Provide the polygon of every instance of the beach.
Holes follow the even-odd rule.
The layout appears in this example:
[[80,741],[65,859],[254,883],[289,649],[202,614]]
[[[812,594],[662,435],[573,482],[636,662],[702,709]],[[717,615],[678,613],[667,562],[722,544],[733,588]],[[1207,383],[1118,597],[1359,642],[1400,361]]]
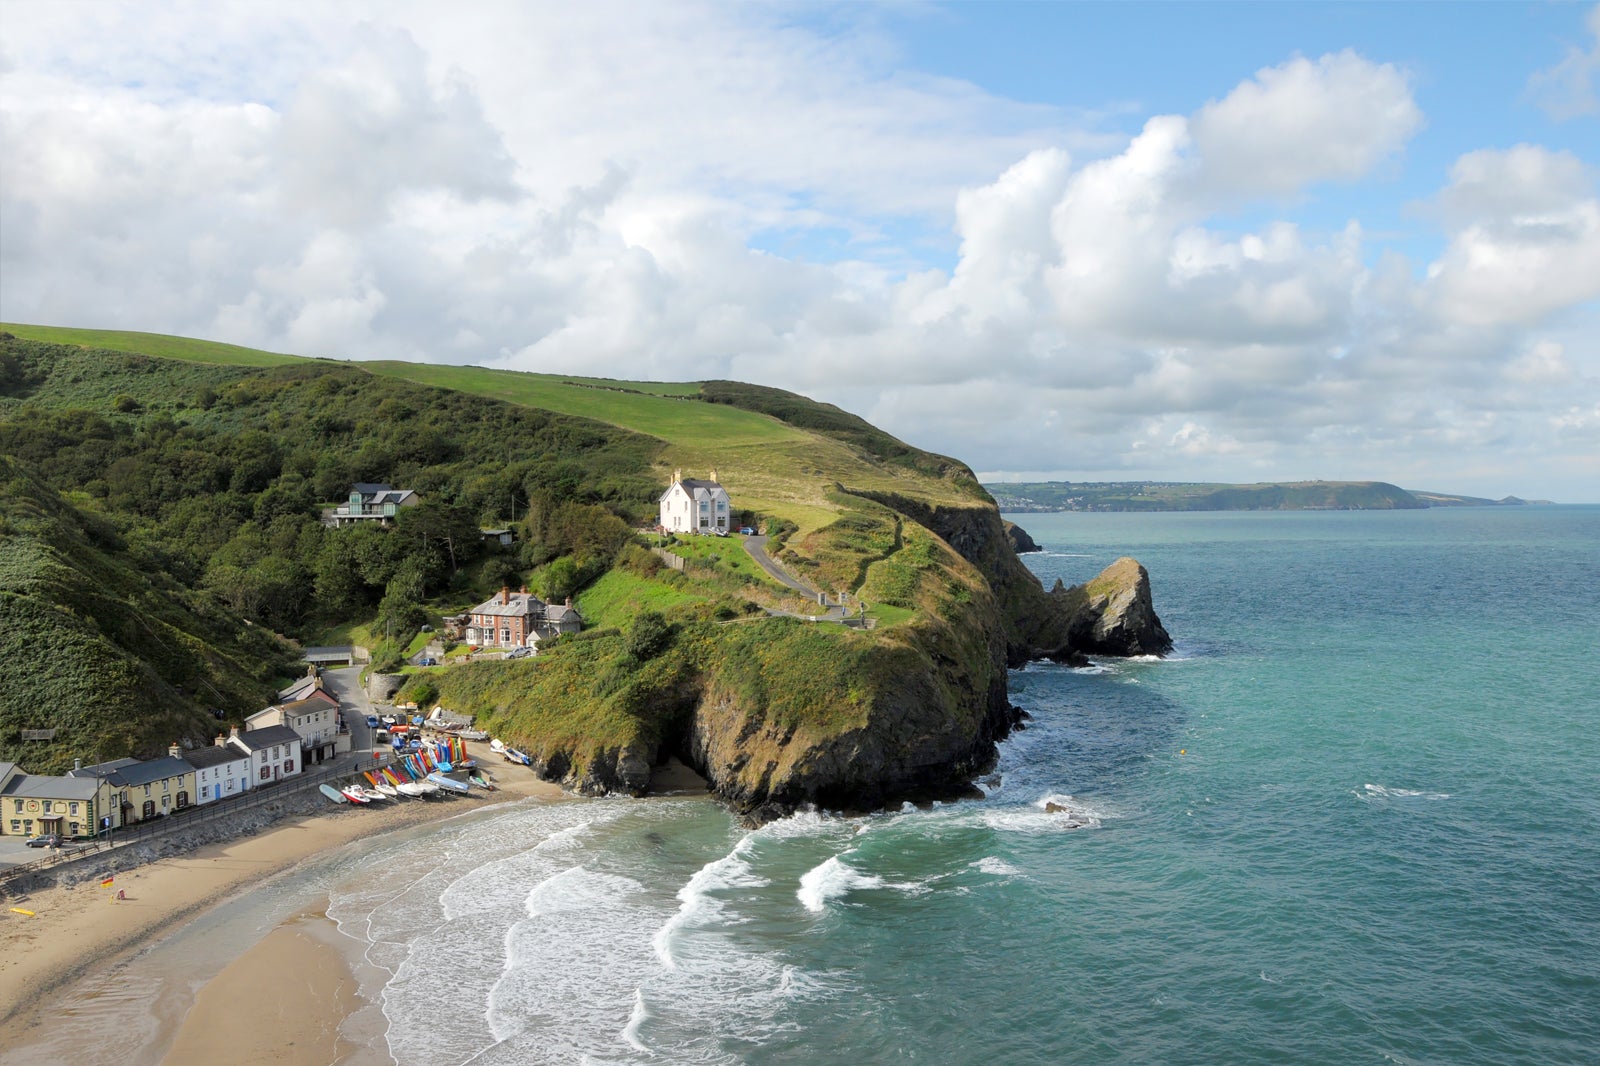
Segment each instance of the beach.
[[[0,1049],[0,1062],[26,1062],[25,1050],[51,1021],[49,1005],[71,999],[73,985],[100,974],[218,904],[234,898],[313,857],[372,836],[462,815],[492,804],[534,796],[554,803],[566,794],[521,767],[505,766],[494,771],[498,792],[474,800],[405,801],[365,807],[332,806],[325,812],[288,817],[266,830],[115,874],[113,886],[103,889],[98,881],[42,889],[8,905],[34,912],[30,917],[8,910],[0,918]],[[191,1003],[161,1005],[157,1043],[170,1049],[168,1061],[276,1062],[286,1064],[350,1061],[355,1049],[340,1038],[340,1025],[360,1007],[352,964],[333,925],[314,910],[301,913],[267,935],[200,986]],[[291,1019],[294,1041],[286,1045],[282,1035]],[[473,752],[487,766],[488,748]],[[270,980],[273,995],[260,994]]]

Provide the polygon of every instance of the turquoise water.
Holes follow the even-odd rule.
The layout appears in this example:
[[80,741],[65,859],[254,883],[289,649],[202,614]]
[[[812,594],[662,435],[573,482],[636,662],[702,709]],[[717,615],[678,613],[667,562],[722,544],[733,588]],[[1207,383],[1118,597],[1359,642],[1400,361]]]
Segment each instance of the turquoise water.
[[[364,848],[329,867],[297,874],[310,892],[332,891],[331,917],[363,947],[377,1012],[352,1033],[396,1063],[1102,1064],[1107,1063],[1591,1063],[1600,1058],[1600,647],[1600,507],[1449,511],[1020,516],[1046,552],[1027,559],[1044,580],[1084,581],[1121,553],[1145,562],[1177,653],[1166,661],[1106,662],[1082,671],[1038,663],[1013,675],[1013,699],[1033,717],[1008,743],[981,800],[849,819],[808,812],[749,834],[704,799],[516,804]],[[202,924],[215,931],[233,922],[225,911]],[[274,915],[294,900],[278,885]]]

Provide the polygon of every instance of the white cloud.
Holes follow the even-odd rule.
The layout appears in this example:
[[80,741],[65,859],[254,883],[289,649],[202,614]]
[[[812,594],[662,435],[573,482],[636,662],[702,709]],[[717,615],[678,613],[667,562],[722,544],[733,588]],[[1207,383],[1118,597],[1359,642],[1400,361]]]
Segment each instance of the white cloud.
[[1209,179],[1221,189],[1238,195],[1292,194],[1317,181],[1358,179],[1402,147],[1422,125],[1422,114],[1412,98],[1408,76],[1392,64],[1375,64],[1349,50],[1312,60],[1302,57],[1259,71],[1219,101],[1208,103],[1193,117],[1192,134],[1198,150],[1206,161]]
[[1464,155],[1452,169],[1452,183],[1442,196],[1452,237],[1443,255],[1429,267],[1430,288],[1439,314],[1448,321],[1474,325],[1533,322],[1553,312],[1600,296],[1600,202],[1593,174],[1571,155],[1521,144],[1508,151],[1481,150]]
[[188,333],[308,354],[492,363],[524,369],[675,379],[736,377],[799,390],[857,411],[910,440],[988,469],[1195,478],[1391,476],[1390,467],[1491,452],[1504,464],[1584,439],[1600,380],[1596,299],[1600,229],[1593,172],[1575,155],[1529,145],[1462,154],[1425,222],[1438,222],[1443,249],[1426,265],[1379,253],[1362,219],[1311,222],[1300,210],[1327,183],[1382,182],[1423,122],[1404,69],[1344,52],[1267,67],[1189,115],[1155,115],[1114,143],[1064,109],[1013,103],[968,84],[900,70],[894,46],[852,25],[849,7],[826,32],[788,21],[789,9],[756,5],[365,4],[335,8],[163,7],[105,2],[87,24],[41,4],[10,20],[0,80],[0,313],[7,318]]
[[1596,5],[1586,18],[1586,26],[1591,39],[1587,48],[1569,47],[1561,61],[1547,69],[1535,72],[1529,79],[1528,92],[1545,111],[1558,121],[1600,114],[1600,99],[1595,84],[1600,77],[1600,5]]

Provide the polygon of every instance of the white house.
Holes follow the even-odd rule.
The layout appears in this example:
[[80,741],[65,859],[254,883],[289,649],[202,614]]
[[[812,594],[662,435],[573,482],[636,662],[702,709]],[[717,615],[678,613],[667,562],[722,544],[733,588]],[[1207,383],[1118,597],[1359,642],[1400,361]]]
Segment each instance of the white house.
[[241,733],[235,728],[225,743],[246,754],[250,761],[249,776],[253,788],[300,773],[303,767],[300,736],[287,726],[271,725]]
[[269,707],[246,718],[245,731],[250,732],[269,727],[283,726],[293,730],[299,736],[305,756],[302,762],[319,763],[336,755],[341,735],[339,731],[339,705],[337,699],[318,686],[307,697]]
[[225,737],[219,736],[215,745],[184,752],[181,757],[196,769],[196,803],[201,805],[242,794],[252,786],[250,754],[228,745]]
[[676,533],[728,533],[732,527],[731,503],[728,493],[716,480],[716,472],[712,470],[709,479],[684,479],[679,471],[675,471],[673,483],[660,498],[660,524],[663,529]]

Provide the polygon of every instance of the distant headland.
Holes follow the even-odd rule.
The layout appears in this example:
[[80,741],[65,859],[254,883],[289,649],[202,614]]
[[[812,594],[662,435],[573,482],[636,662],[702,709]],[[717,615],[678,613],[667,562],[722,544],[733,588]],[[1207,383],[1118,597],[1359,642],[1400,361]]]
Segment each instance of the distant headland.
[[1018,513],[1085,511],[1375,510],[1416,509],[1447,507],[1517,506],[1552,502],[1508,496],[1498,500],[1447,493],[1403,489],[1391,483],[1376,481],[1312,481],[1241,484],[1140,481],[1110,482],[1049,482],[988,484],[984,486],[1003,512]]

